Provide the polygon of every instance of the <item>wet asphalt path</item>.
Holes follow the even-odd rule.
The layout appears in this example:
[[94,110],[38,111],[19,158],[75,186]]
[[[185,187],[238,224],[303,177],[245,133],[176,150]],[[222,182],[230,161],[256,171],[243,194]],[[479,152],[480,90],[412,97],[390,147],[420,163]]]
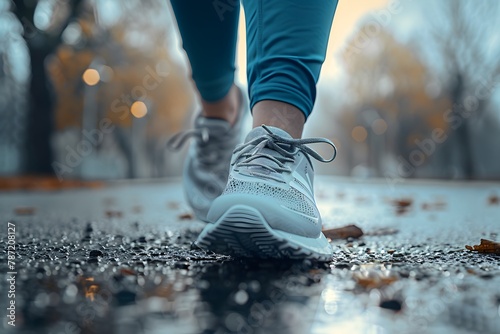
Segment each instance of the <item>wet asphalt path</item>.
[[[331,263],[293,262],[248,262],[202,251],[191,246],[203,224],[191,218],[178,181],[118,183],[102,189],[67,190],[58,192],[18,192],[0,193],[0,241],[4,249],[0,255],[0,268],[3,278],[0,284],[1,332],[36,333],[365,333],[500,333],[500,256],[469,252],[464,246],[478,244],[481,238],[500,241],[500,183],[403,182],[392,187],[383,181],[358,182],[350,179],[318,178],[316,185],[318,201],[327,229],[356,223],[366,234],[359,239],[333,240],[335,258]],[[13,271],[8,266],[9,224],[15,227],[15,258]],[[15,328],[8,324],[9,307],[11,300],[15,300]],[[16,272],[14,298],[7,295],[12,287],[7,272]]]

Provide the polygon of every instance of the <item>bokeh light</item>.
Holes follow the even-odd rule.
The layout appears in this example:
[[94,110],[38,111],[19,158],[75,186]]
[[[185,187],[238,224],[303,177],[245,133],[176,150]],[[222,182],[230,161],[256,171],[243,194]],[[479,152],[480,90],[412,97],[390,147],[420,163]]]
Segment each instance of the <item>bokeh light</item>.
[[358,126],[354,127],[351,134],[353,139],[358,142],[360,142],[360,143],[365,141],[367,137],[367,133],[366,129],[362,126]]
[[131,109],[130,109],[133,116],[137,118],[141,118],[145,116],[146,115],[148,111],[147,107],[145,103],[141,101],[136,101],[131,105]]
[[98,71],[94,69],[87,69],[84,73],[82,77],[84,82],[88,85],[91,86],[93,86],[99,83],[100,79],[100,75]]
[[384,134],[387,130],[388,127],[386,121],[380,118],[373,121],[371,126],[373,131],[376,135],[380,135]]

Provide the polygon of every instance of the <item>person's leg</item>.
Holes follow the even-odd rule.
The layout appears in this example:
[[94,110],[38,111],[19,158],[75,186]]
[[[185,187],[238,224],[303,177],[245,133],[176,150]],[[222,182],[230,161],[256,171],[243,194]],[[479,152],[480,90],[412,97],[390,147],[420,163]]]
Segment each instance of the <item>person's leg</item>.
[[[214,200],[207,215],[207,220],[212,223],[206,226],[195,243],[203,248],[236,256],[267,258],[314,258],[320,260],[330,260],[332,256],[331,246],[322,232],[321,215],[315,202],[313,185],[314,171],[311,160],[316,159],[323,162],[329,162],[335,158],[336,150],[332,142],[323,138],[300,139],[304,123],[312,109],[316,94],[316,84],[325,55],[330,28],[336,6],[336,0],[243,0],[247,20],[248,68],[249,92],[254,119],[254,129],[247,135],[245,143],[234,149],[228,182],[223,193]],[[307,145],[313,143],[325,143],[332,146],[334,152],[330,158],[323,158]]]
[[241,131],[246,108],[241,90],[234,85],[235,57],[238,21],[240,7],[238,1],[232,1],[221,9],[219,3],[209,0],[170,0],[176,17],[184,48],[189,58],[193,78],[201,98],[201,109],[195,120],[193,129],[179,133],[170,139],[168,145],[173,149],[177,149],[189,138],[194,138],[184,163],[183,182],[187,200],[199,220],[206,220],[207,213],[214,199],[220,195],[227,183],[230,161],[234,147],[241,142]]
[[278,127],[288,132],[295,138],[300,138],[305,121],[311,112],[316,96],[316,85],[322,64],[324,60],[332,21],[338,0],[243,0],[246,18],[247,38],[248,77],[250,102],[254,119],[254,127],[264,124]]
[[239,1],[233,1],[222,10],[209,0],[170,0],[175,15],[183,43],[183,47],[187,54],[191,65],[193,79],[201,97],[202,111],[203,116],[228,120],[232,125],[235,121],[240,102],[238,89],[234,85],[235,55],[239,14]]

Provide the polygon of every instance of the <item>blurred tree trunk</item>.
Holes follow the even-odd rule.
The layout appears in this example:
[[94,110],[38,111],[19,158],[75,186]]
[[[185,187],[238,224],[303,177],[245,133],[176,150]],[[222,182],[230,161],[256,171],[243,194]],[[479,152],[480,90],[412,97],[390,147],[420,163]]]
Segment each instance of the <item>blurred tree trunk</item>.
[[457,72],[451,88],[450,96],[453,108],[452,111],[454,114],[454,119],[462,120],[455,131],[455,135],[458,146],[456,154],[458,154],[461,162],[461,167],[464,174],[464,178],[469,180],[474,178],[474,169],[472,149],[469,127],[469,121],[463,118],[463,113],[466,112],[463,105],[465,92],[465,83],[463,75],[461,73]]
[[54,99],[52,94],[53,90],[47,77],[44,64],[47,55],[51,54],[52,49],[41,46],[40,48],[32,47],[29,48],[31,67],[31,77],[29,90],[30,98],[28,106],[26,149],[25,172],[31,174],[48,174],[52,173],[51,163],[53,162],[50,140],[53,129],[53,113]]
[[[459,167],[465,179],[477,178],[477,168],[474,157],[472,135],[474,128],[473,122],[483,116],[491,96],[492,88],[500,76],[500,62],[498,62],[498,44],[490,42],[498,28],[498,15],[500,8],[498,1],[488,1],[446,0],[436,1],[429,0],[419,2],[425,12],[430,11],[439,15],[427,15],[428,20],[427,24],[431,31],[430,39],[422,39],[425,43],[422,50],[434,50],[428,60],[434,64],[439,64],[443,69],[443,73],[447,78],[449,95],[453,105],[452,114],[453,121],[458,124],[450,134],[454,139],[454,150],[451,159],[457,159],[450,162],[449,166],[456,162],[461,163]],[[482,85],[488,85],[482,88],[489,91],[485,94],[476,94]],[[440,58],[443,62],[435,61]],[[471,101],[476,102],[473,107]]]
[[53,158],[51,143],[51,137],[53,129],[53,112],[55,101],[52,86],[45,68],[45,61],[48,56],[56,51],[62,40],[62,34],[67,25],[77,16],[77,9],[81,0],[70,1],[71,10],[66,20],[60,28],[57,33],[49,33],[35,29],[34,16],[38,1],[14,0],[14,12],[24,27],[24,37],[29,51],[31,67],[31,75],[29,89],[29,99],[27,117],[27,126],[25,142],[24,172],[28,174],[54,174],[51,165]]

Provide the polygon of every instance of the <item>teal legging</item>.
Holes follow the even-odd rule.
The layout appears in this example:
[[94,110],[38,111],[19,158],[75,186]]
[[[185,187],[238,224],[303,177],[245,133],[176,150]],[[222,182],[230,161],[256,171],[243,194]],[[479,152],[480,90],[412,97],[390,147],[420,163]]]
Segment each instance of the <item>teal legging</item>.
[[[248,91],[251,109],[258,101],[275,100],[292,104],[301,110],[307,118],[311,113],[316,96],[316,85],[325,55],[332,21],[338,0],[243,0],[246,19],[247,41],[247,63]],[[193,79],[203,99],[207,101],[218,101],[227,94],[234,81],[236,40],[240,5],[239,0],[171,0],[185,50],[190,61]]]

